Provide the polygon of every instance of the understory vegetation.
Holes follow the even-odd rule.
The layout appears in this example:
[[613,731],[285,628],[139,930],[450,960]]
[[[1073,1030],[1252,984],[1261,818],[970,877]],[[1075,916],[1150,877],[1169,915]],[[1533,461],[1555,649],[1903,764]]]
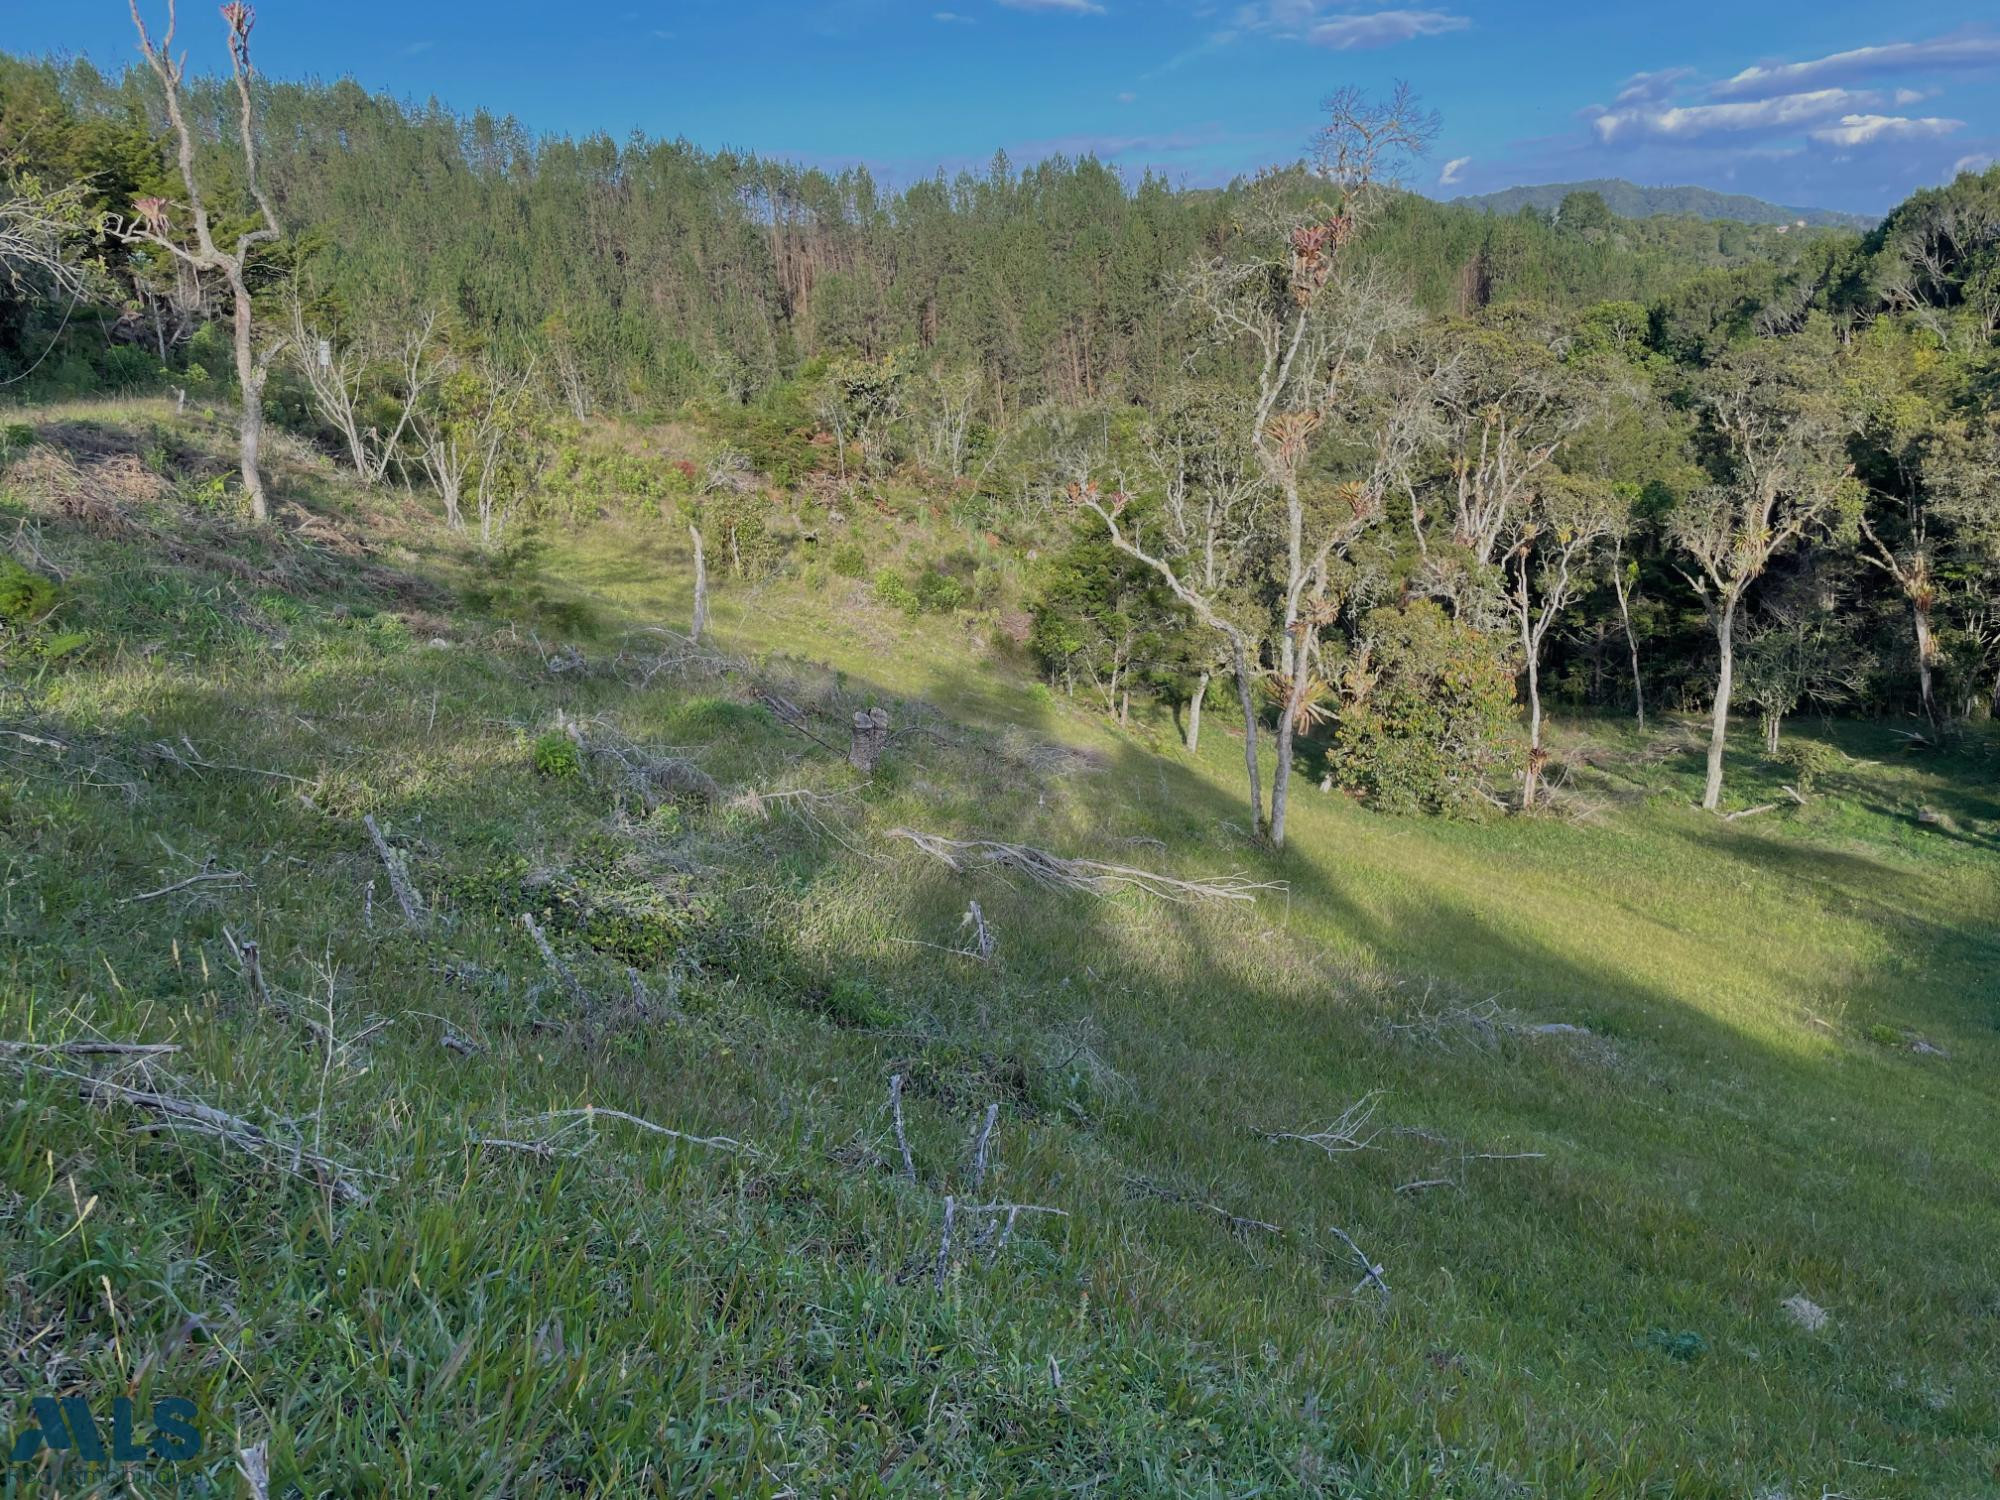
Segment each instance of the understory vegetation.
[[[204,1445],[171,1479],[194,1494],[1130,1494],[1911,1500],[2000,1490],[2000,1172],[1992,1156],[2000,951],[2000,167],[1915,195],[1869,234],[1615,216],[1595,193],[1499,219],[1395,189],[1437,125],[1412,96],[1335,93],[1302,162],[1207,192],[1060,159],[904,189],[665,142],[569,141],[250,70],[251,9],[227,5],[224,77],[184,76],[168,34],[126,75],[0,56],[0,678],[0,1397],[42,1396],[192,1400]],[[44,1444],[0,1488],[109,1495],[159,1479]]]

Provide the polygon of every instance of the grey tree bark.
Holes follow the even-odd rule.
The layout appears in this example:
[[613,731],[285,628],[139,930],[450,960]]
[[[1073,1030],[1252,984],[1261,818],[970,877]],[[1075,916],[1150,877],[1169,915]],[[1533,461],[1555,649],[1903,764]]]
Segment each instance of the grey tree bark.
[[1189,714],[1185,742],[1187,751],[1191,754],[1198,754],[1202,711],[1213,673],[1205,669],[1200,675],[1189,703]]
[[1716,628],[1719,651],[1719,669],[1713,709],[1705,788],[1701,806],[1708,811],[1717,810],[1722,789],[1727,730],[1734,677],[1734,628],[1739,598],[1732,593],[1723,600],[1716,614]]
[[697,526],[689,524],[689,532],[693,543],[695,576],[693,612],[690,634],[691,642],[699,644],[706,628],[708,609],[708,593],[703,536]]

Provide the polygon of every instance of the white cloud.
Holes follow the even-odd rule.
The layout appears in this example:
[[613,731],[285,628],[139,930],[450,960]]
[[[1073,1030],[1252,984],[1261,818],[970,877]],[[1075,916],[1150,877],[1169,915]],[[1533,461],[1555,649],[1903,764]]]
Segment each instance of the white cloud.
[[1902,140],[1938,139],[1963,127],[1964,121],[1933,117],[1916,119],[1875,114],[1846,114],[1837,125],[1811,131],[1811,139],[1823,144],[1847,147],[1867,145],[1883,141]]
[[1339,50],[1371,49],[1466,29],[1472,24],[1468,17],[1438,11],[1390,10],[1381,12],[1332,17],[1315,22],[1306,33],[1306,39],[1314,45]]
[[939,23],[968,25],[975,24],[974,18],[948,10],[942,10],[934,13],[933,19]]
[[1368,12],[1330,12],[1329,0],[1260,0],[1237,13],[1238,25],[1334,50],[1355,50],[1385,47],[1412,40],[1464,30],[1472,25],[1470,17],[1431,9],[1391,9]]
[[1822,85],[1872,78],[1892,73],[1957,70],[2000,67],[2000,37],[1972,33],[1915,42],[1898,42],[1849,50],[1801,62],[1753,66],[1716,85],[1711,92],[1715,98],[1751,98],[1794,93]]
[[1954,176],[1964,173],[1980,173],[1992,167],[1996,162],[1994,156],[1983,154],[1972,154],[1959,159],[1954,165],[1952,170]]
[[1116,95],[1116,101],[1122,105],[1128,105],[1136,102],[1138,95],[1133,91],[1124,91]]
[[1590,122],[1600,142],[1607,145],[1641,140],[1691,142],[1717,135],[1784,130],[1859,112],[1882,103],[1880,94],[1839,89],[1825,89],[1748,102],[1681,106],[1644,106],[1598,112]]
[[1445,163],[1438,179],[1438,186],[1456,186],[1462,179],[1463,171],[1474,159],[1470,157],[1460,157],[1449,160]]
[[1685,66],[1635,74],[1628,80],[1614,101],[1615,105],[1628,107],[1648,103],[1659,103],[1671,98],[1680,82],[1691,76],[1694,70]]
[[1009,8],[1027,11],[1048,11],[1079,15],[1104,13],[1104,6],[1093,0],[999,0],[1000,4]]

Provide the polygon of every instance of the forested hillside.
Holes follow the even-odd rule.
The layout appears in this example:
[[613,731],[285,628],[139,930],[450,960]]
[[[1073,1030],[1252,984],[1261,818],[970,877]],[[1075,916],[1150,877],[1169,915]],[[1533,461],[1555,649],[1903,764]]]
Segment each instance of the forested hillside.
[[1801,223],[1809,226],[1864,231],[1876,222],[1863,216],[1813,208],[1788,207],[1741,194],[1730,194],[1691,185],[1646,187],[1618,179],[1592,179],[1586,181],[1523,186],[1453,199],[1454,204],[1500,215],[1513,215],[1530,208],[1547,216],[1555,213],[1572,193],[1593,194],[1602,199],[1614,215],[1634,219],[1667,216],[1738,221],[1751,224],[1786,225]]

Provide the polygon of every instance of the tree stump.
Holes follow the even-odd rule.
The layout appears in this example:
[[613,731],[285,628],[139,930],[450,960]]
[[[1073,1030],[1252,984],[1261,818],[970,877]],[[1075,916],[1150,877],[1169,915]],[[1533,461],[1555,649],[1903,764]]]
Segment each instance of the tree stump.
[[850,752],[850,764],[865,774],[872,774],[887,745],[889,733],[889,718],[885,710],[878,707],[854,714]]

